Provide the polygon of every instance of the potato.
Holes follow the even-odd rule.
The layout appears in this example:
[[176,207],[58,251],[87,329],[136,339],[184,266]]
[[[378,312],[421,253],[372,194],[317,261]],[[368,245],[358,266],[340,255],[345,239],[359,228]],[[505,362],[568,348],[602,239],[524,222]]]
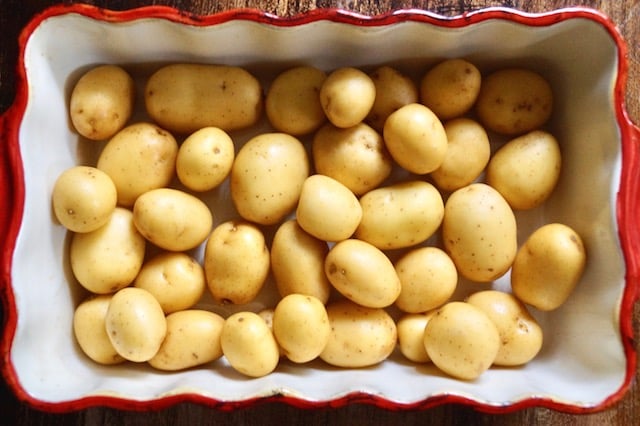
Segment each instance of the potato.
[[214,127],[205,127],[189,135],[180,146],[176,159],[176,173],[181,183],[190,190],[201,192],[212,190],[221,184],[229,174],[235,157],[234,144],[230,136],[224,130]]
[[290,294],[301,294],[313,296],[323,303],[327,302],[330,296],[331,286],[324,272],[324,259],[329,250],[327,243],[314,237],[303,230],[295,220],[289,220],[280,225],[273,238],[270,252],[271,270],[274,277],[277,290],[282,298]]
[[466,302],[477,307],[487,314],[497,327],[500,337],[500,348],[493,364],[504,366],[517,366],[526,364],[538,354],[543,344],[543,333],[539,324],[529,312],[524,304],[511,294],[495,290],[488,290],[475,293],[468,297]]
[[319,239],[332,242],[339,241],[349,238],[355,231],[362,217],[362,209],[356,196],[347,187],[331,177],[315,174],[305,180],[302,189],[296,210],[296,218],[301,228],[313,236]]
[[388,116],[383,129],[383,137],[386,145],[393,159],[403,168],[412,173],[421,174],[429,173],[440,167],[445,158],[447,150],[447,137],[443,125],[434,113],[424,105],[414,103],[403,106]]
[[502,276],[508,271],[515,257],[517,249],[517,236],[516,221],[513,211],[501,195],[494,189],[483,183],[474,183],[452,193],[445,204],[445,211],[442,226],[442,237],[445,249],[452,259],[460,275],[470,280],[478,282],[489,282]]
[[253,301],[262,288],[269,272],[270,260],[269,250],[266,245],[263,233],[257,226],[248,222],[236,221],[227,221],[214,228],[205,246],[204,261],[205,275],[208,287],[215,301],[219,303],[245,304]]
[[392,173],[393,163],[380,134],[368,125],[360,123],[348,128],[342,129],[328,123],[320,128],[314,135],[312,146],[313,160],[316,172],[336,179],[352,191],[357,196],[375,188],[380,184]]
[[148,361],[151,366],[159,370],[172,371],[183,370],[189,368],[206,364],[214,361],[222,356],[222,350],[220,342],[220,338],[225,319],[218,314],[204,310],[190,309],[171,313],[166,318],[166,335],[157,353]]
[[74,86],[71,93],[69,104],[69,111],[72,124],[78,133],[82,136],[92,140],[105,140],[110,138],[123,128],[131,117],[135,101],[135,85],[132,77],[121,67],[113,65],[99,65],[83,74]]
[[265,112],[272,126],[278,131],[297,136],[308,134],[316,130],[327,120],[319,98],[319,92],[326,78],[326,72],[311,66],[297,66],[282,72],[274,80],[268,90],[265,102]]
[[550,84],[539,74],[531,70],[519,68],[506,68],[494,72],[485,77],[476,103],[476,112],[483,125],[488,129],[501,134],[510,135],[522,134],[539,128],[547,122],[551,115],[553,107],[553,94]]
[[298,294],[289,294],[280,300],[275,308],[273,318],[273,333],[279,345],[288,359],[295,363],[305,363],[317,358],[324,349],[329,339],[331,328],[326,310],[323,302],[313,296]]
[[331,302],[326,308],[331,327],[331,333],[327,344],[319,357],[327,363],[333,366],[351,368],[361,368],[376,365],[388,358],[395,348],[397,341],[397,329],[392,317],[383,308],[374,308],[364,307],[345,299]]
[[325,258],[325,272],[330,282],[336,290],[349,299],[358,304],[366,307],[377,308],[387,307],[394,303],[401,291],[401,284],[393,265],[389,259],[383,252],[367,242],[355,239],[348,239],[339,242],[334,245]]
[[272,372],[277,367],[280,357],[278,344],[272,332],[265,322],[258,314],[247,311],[233,313],[225,320],[220,338],[223,354],[233,369],[249,377],[262,377]]
[[363,121],[370,111],[374,103],[376,94],[375,84],[367,74],[357,68],[349,67],[344,67],[332,71],[327,77],[321,87],[319,94],[321,105],[329,121],[337,127],[344,128],[353,126]]
[[[275,309],[268,307],[270,308],[265,308],[256,313],[264,320],[270,330],[273,332],[273,320]],[[284,351],[280,345],[278,344],[279,353],[280,357],[284,357],[285,355]]]
[[265,133],[254,137],[250,140],[240,149],[232,166],[230,184],[232,200],[239,214],[245,219],[263,225],[269,225],[276,224],[295,209],[304,181],[309,175],[309,160],[304,147],[300,141],[292,136],[282,133]]
[[77,342],[84,354],[94,361],[101,364],[108,365],[117,364],[126,361],[115,349],[106,332],[105,319],[112,295],[92,295],[81,302],[75,310],[73,318],[73,328],[74,336]]
[[52,201],[54,213],[56,217],[64,227],[73,232],[89,232],[97,229],[107,223],[117,204],[117,194],[115,185],[108,175],[95,167],[83,166],[74,166],[64,171],[56,180],[52,192]]
[[263,107],[263,96],[261,84],[251,73],[240,67],[223,65],[178,63],[164,66],[151,75],[146,84],[144,95],[146,110],[149,116],[161,127],[180,134],[190,134],[204,127],[218,127],[227,132],[248,127],[256,123],[262,115]]
[[379,132],[383,131],[384,123],[389,115],[396,110],[405,105],[412,103],[417,103],[419,99],[418,89],[412,79],[402,73],[393,67],[385,65],[378,68],[369,74],[370,77],[374,83],[376,96],[372,107],[365,120],[366,123]]
[[131,207],[139,195],[150,190],[167,186],[175,176],[175,164],[178,151],[178,145],[174,137],[166,131],[150,123],[140,122],[126,127],[113,136],[104,147],[97,161],[97,168],[109,175],[116,186],[118,197],[118,204],[127,207]]
[[133,222],[133,214],[125,208],[116,207],[106,224],[94,231],[86,233],[76,233],[72,235],[69,251],[70,265],[74,276],[82,286],[93,293],[100,294],[113,293],[131,284],[143,265],[146,243],[144,237],[138,232]]
[[482,126],[475,121],[467,118],[456,118],[444,123],[444,128],[447,136],[448,146],[443,163],[430,174],[437,187],[445,191],[454,191],[472,183],[481,176],[490,159],[491,150],[488,135]]
[[437,64],[427,71],[420,82],[420,101],[430,109],[442,120],[447,120],[461,116],[468,112],[473,106],[479,94],[481,85],[481,74],[475,65],[464,59],[456,58],[445,60]]
[[424,334],[427,323],[436,311],[431,311],[426,313],[407,313],[402,315],[396,323],[398,338],[398,344],[400,351],[404,357],[413,362],[420,363],[426,363],[431,361],[426,351],[424,343]]
[[105,327],[110,340],[118,354],[129,361],[138,362],[147,362],[156,355],[166,335],[167,327],[165,316],[160,305],[153,295],[145,290],[133,287],[127,287],[116,292],[111,299],[105,318]]
[[192,308],[200,299],[205,291],[206,285],[204,270],[198,261],[186,253],[178,252],[161,252],[144,263],[134,282],[134,286],[149,291],[159,302],[165,314]]
[[423,242],[433,235],[440,225],[444,215],[444,204],[441,196],[437,189],[429,183],[418,180],[410,180],[384,187],[380,187],[369,192],[362,196],[359,201],[362,209],[362,218],[355,232],[355,237],[370,243],[383,250],[409,247]]
[[456,268],[450,257],[442,250],[436,247],[418,247],[402,255],[394,264],[395,269],[401,284],[401,291],[395,302],[396,306],[404,312],[411,313],[421,313],[437,308],[449,301],[457,286],[458,276]]
[[584,271],[587,256],[584,244],[577,232],[567,225],[559,223],[549,223],[535,230],[527,239],[518,251],[514,261],[511,273],[511,285],[513,292],[521,301],[543,311],[552,311],[563,305],[578,283]]
[[425,328],[424,343],[427,354],[433,363],[441,370],[452,377],[464,380],[473,380],[477,378],[489,368],[495,360],[500,347],[500,336],[497,328],[489,317],[480,309],[468,303],[459,301],[454,301],[446,304],[437,310],[430,318]]
[[523,210],[530,209],[540,206],[552,193],[559,179],[561,166],[561,152],[557,141],[554,136],[547,132],[535,130],[511,140],[501,147],[493,156],[488,165],[486,173],[486,182],[497,190],[507,201],[513,209]]

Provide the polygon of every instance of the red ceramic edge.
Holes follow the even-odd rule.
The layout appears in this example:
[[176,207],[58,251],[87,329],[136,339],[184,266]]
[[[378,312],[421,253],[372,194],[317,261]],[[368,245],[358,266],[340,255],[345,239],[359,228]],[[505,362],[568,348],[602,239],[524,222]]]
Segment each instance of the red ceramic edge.
[[[227,411],[268,402],[282,402],[302,409],[333,408],[355,403],[368,404],[390,410],[423,410],[447,403],[467,405],[479,411],[490,413],[505,413],[531,407],[544,407],[569,413],[588,413],[604,410],[620,400],[631,385],[636,371],[636,358],[632,322],[633,306],[638,298],[640,235],[634,228],[636,222],[635,214],[640,206],[639,190],[640,178],[640,129],[631,122],[625,110],[624,103],[627,73],[627,46],[613,22],[599,11],[580,7],[533,14],[505,8],[487,8],[453,17],[446,17],[422,10],[399,10],[376,16],[369,16],[337,9],[318,9],[290,17],[279,17],[262,11],[249,9],[236,9],[207,16],[199,16],[164,6],[149,6],[123,11],[113,11],[82,4],[53,6],[36,15],[26,26],[20,36],[18,65],[16,71],[16,96],[13,105],[0,118],[0,150],[2,154],[0,166],[0,192],[7,194],[7,205],[12,206],[11,210],[0,210],[0,228],[4,234],[0,264],[0,293],[5,314],[4,331],[0,343],[2,375],[18,399],[37,409],[52,412],[71,412],[94,406],[104,406],[124,410],[158,410],[183,402],[192,402]],[[597,405],[588,407],[577,406],[547,398],[533,397],[504,405],[493,405],[456,395],[437,395],[409,404],[396,402],[373,394],[354,392],[330,400],[312,401],[285,394],[277,394],[238,401],[224,401],[197,394],[181,394],[150,400],[135,400],[109,396],[88,396],[76,400],[53,403],[34,398],[22,387],[10,359],[11,343],[16,329],[17,317],[11,283],[11,260],[22,217],[24,200],[24,181],[18,142],[19,125],[25,110],[28,94],[24,64],[24,51],[30,36],[43,21],[49,18],[70,13],[75,13],[106,22],[124,22],[144,18],[160,18],[188,25],[207,26],[240,19],[280,26],[294,26],[320,20],[327,20],[362,26],[382,26],[408,20],[418,21],[445,27],[462,27],[490,19],[503,19],[531,26],[548,26],[567,19],[584,18],[600,23],[610,34],[618,48],[618,73],[614,91],[615,108],[622,139],[622,171],[617,199],[617,217],[621,243],[627,267],[626,284],[620,307],[620,331],[627,361],[625,380],[617,391]]]

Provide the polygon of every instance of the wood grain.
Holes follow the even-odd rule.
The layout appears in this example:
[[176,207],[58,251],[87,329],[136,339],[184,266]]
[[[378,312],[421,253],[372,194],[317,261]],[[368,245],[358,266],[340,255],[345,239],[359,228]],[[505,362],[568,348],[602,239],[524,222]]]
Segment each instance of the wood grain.
[[[124,412],[98,407],[67,414],[42,413],[18,402],[3,382],[0,391],[0,423],[20,425],[118,425],[122,424],[187,425],[229,425],[302,424],[309,426],[332,424],[367,425],[411,425],[415,424],[460,425],[628,425],[637,424],[640,417],[640,386],[636,383],[619,403],[606,411],[585,415],[572,415],[539,408],[527,409],[499,416],[479,413],[468,407],[455,405],[447,405],[424,411],[395,412],[364,405],[355,405],[329,410],[302,410],[283,404],[265,404],[230,412],[222,412],[198,405],[182,404],[157,412]],[[86,3],[117,10],[143,5],[158,4],[184,9],[196,14],[209,14],[237,7],[259,8],[282,16],[294,15],[314,8],[337,7],[369,14],[377,14],[399,8],[421,8],[449,16],[489,6],[507,6],[531,12],[541,12],[568,6],[581,5],[599,9],[614,21],[629,45],[629,71],[626,100],[628,113],[635,123],[640,123],[640,5],[639,0],[605,1],[526,0],[503,1],[460,0],[456,1],[404,0],[291,0],[222,0],[218,1],[196,0],[135,1],[121,0],[91,0]],[[57,2],[50,0],[1,0],[0,9],[0,113],[4,112],[12,103],[15,92],[13,71],[16,65],[18,35],[25,24],[39,11]],[[640,333],[640,309],[636,303],[633,319],[635,337]],[[640,376],[637,371],[635,382]]]

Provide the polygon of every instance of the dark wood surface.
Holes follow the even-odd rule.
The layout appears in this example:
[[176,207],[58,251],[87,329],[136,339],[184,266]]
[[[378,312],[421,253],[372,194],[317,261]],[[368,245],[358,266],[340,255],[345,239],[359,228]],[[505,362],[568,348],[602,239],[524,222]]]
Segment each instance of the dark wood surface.
[[[0,382],[0,424],[31,425],[121,425],[125,424],[182,425],[237,425],[289,424],[310,426],[330,424],[367,425],[546,425],[634,425],[640,423],[640,386],[637,382],[640,375],[640,368],[632,387],[621,401],[606,411],[584,415],[572,415],[539,408],[527,409],[503,415],[492,415],[479,413],[468,407],[453,405],[440,406],[426,411],[395,412],[365,405],[355,405],[329,410],[304,410],[281,404],[264,404],[229,412],[224,412],[198,405],[181,404],[156,412],[125,412],[98,407],[67,414],[43,413],[17,401],[4,383]],[[295,14],[313,8],[336,6],[368,14],[376,14],[394,9],[411,7],[427,9],[445,15],[456,15],[463,12],[489,6],[506,6],[532,12],[551,10],[567,6],[582,5],[596,8],[607,14],[617,25],[629,45],[629,73],[626,102],[629,115],[635,123],[640,123],[640,0],[598,1],[541,0],[488,1],[476,0],[442,1],[416,0],[347,0],[343,1],[325,0],[163,0],[88,0],[87,3],[115,10],[120,10],[142,5],[159,4],[172,6],[198,14],[208,14],[237,7],[256,7],[283,16]],[[12,104],[15,92],[13,72],[16,64],[18,35],[23,26],[39,11],[57,2],[53,0],[0,0],[0,114]],[[635,337],[640,333],[640,304],[636,304],[633,319]]]

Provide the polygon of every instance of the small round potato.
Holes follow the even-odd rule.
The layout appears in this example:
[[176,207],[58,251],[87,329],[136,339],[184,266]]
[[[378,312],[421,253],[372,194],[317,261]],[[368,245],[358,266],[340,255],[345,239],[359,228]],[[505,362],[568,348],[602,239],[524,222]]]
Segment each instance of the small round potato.
[[316,130],[327,120],[320,101],[319,92],[326,78],[326,72],[311,66],[299,66],[287,70],[279,74],[274,80],[268,90],[265,102],[265,111],[270,122],[276,130],[296,136],[308,134]]
[[334,178],[343,184],[355,194],[360,195],[375,188],[385,180],[392,172],[393,162],[387,150],[381,135],[367,124],[361,123],[345,129],[339,128],[329,123],[319,129],[314,136],[312,147],[313,159],[316,172]]
[[74,313],[73,322],[73,329],[76,340],[81,349],[89,358],[98,363],[108,365],[116,364],[126,361],[123,357],[118,354],[110,340],[106,330],[105,319],[112,295],[92,295],[79,304]]
[[374,103],[376,94],[375,84],[367,74],[357,68],[349,67],[343,67],[335,70],[329,74],[322,85],[319,95],[322,107],[329,121],[337,127],[344,128],[353,126],[363,121],[369,113]]
[[121,67],[114,65],[102,65],[91,69],[81,76],[71,93],[69,110],[72,123],[80,135],[92,140],[105,140],[110,138],[123,128],[131,117],[135,101],[135,85],[132,77]]
[[384,65],[378,68],[371,73],[369,75],[374,83],[376,94],[374,103],[368,115],[364,121],[377,131],[382,132],[387,117],[393,112],[403,106],[412,103],[417,103],[419,99],[418,89],[412,79],[402,73],[393,67]]
[[435,311],[431,311],[426,313],[408,313],[401,316],[396,323],[398,336],[398,345],[401,352],[408,360],[418,363],[426,363],[431,361],[425,348],[424,341],[424,334],[426,326]]
[[205,127],[188,136],[180,146],[176,160],[176,173],[181,183],[191,190],[201,192],[213,189],[220,185],[229,174],[234,160],[234,144],[230,136],[221,129],[213,127]]
[[539,128],[547,122],[551,115],[553,107],[553,94],[550,84],[539,74],[530,70],[519,68],[509,68],[496,71],[484,78],[476,104],[476,111],[482,123],[488,130],[507,135],[516,135],[525,133]]
[[106,223],[116,207],[117,203],[117,194],[115,185],[109,176],[97,168],[86,166],[75,166],[64,171],[56,180],[52,193],[53,210],[56,217],[64,227],[73,232],[89,232],[97,229]]

